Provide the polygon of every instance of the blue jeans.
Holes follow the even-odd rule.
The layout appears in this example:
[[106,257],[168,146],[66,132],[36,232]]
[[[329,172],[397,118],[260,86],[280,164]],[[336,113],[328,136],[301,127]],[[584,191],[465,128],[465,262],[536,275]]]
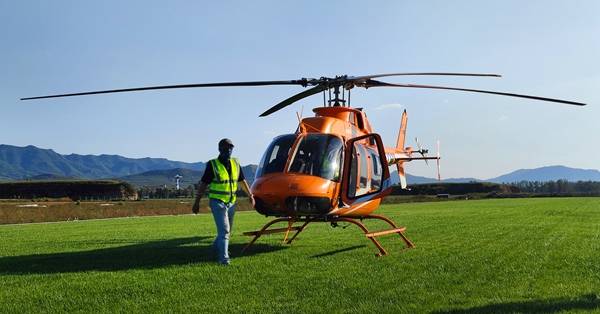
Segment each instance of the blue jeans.
[[210,199],[209,203],[215,222],[217,230],[217,235],[213,243],[213,247],[217,250],[218,261],[221,263],[229,263],[229,258],[228,247],[235,211],[235,204],[228,204],[216,199]]

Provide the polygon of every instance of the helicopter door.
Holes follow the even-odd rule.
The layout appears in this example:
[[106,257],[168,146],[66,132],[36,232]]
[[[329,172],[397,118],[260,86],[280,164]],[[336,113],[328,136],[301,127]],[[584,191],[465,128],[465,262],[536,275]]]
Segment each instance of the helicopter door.
[[385,151],[379,134],[370,134],[352,139],[347,142],[344,166],[344,173],[342,185],[342,201],[348,205],[357,202],[362,202],[383,197],[391,192],[391,187],[390,176],[385,157]]

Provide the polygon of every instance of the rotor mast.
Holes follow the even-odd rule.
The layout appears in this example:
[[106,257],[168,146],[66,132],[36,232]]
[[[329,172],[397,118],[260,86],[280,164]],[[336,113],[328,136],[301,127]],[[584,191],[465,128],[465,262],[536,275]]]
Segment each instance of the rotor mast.
[[[335,85],[334,87],[329,89],[329,93],[330,97],[329,96],[328,104],[330,107],[333,106],[341,106],[345,107],[348,106],[349,108],[349,104],[345,99],[345,93],[342,93],[342,97],[340,99],[340,85]],[[334,98],[331,98],[331,89],[333,89]]]
[[[323,91],[324,95],[324,106],[331,107],[335,107],[339,106],[344,107],[350,107],[350,89],[353,87],[349,84],[345,84],[349,78],[346,74],[341,76],[337,76],[333,79],[330,79],[327,90],[329,96],[327,102],[325,102],[325,91]],[[346,90],[348,90],[348,97],[346,100]],[[332,89],[333,91],[333,98],[332,95]],[[325,77],[320,79],[326,79]]]

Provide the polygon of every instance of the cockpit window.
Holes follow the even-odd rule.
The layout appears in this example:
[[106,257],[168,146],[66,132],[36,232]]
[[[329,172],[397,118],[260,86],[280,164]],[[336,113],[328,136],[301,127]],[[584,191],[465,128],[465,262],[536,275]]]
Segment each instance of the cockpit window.
[[289,134],[276,137],[269,146],[265,152],[258,167],[256,174],[256,178],[257,178],[269,173],[283,172],[291,148],[296,138],[296,134]]
[[317,176],[334,181],[339,181],[343,144],[341,139],[333,135],[321,134],[308,134],[301,139],[298,145],[290,166],[289,172],[305,174]]

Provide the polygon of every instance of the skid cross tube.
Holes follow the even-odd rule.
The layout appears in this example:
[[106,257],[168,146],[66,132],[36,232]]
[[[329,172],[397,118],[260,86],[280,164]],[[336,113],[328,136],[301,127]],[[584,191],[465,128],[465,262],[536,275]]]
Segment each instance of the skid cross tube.
[[296,238],[299,233],[303,231],[308,224],[313,221],[315,220],[313,219],[307,219],[302,226],[298,227],[299,228],[295,234],[287,241],[287,244],[291,244],[294,239]]
[[[390,219],[384,216],[378,215],[369,215],[359,217],[337,217],[333,216],[319,217],[283,217],[277,218],[265,224],[260,230],[243,233],[245,236],[254,236],[249,243],[243,248],[242,253],[246,251],[255,241],[263,235],[277,233],[285,233],[283,243],[287,244],[291,244],[302,231],[306,228],[308,224],[315,222],[325,222],[334,225],[339,222],[345,222],[353,224],[360,228],[368,239],[374,244],[379,251],[375,256],[383,256],[389,254],[379,242],[376,238],[380,236],[397,233],[406,245],[407,248],[414,248],[415,246],[404,234],[406,227],[399,227]],[[391,229],[388,229],[374,232],[370,232],[362,221],[368,219],[381,220],[390,225]],[[273,225],[280,222],[287,222],[287,227],[283,228],[278,228],[268,229]],[[290,231],[296,231],[290,239]],[[294,226],[295,223],[304,223],[300,226]]]
[[404,227],[400,228],[390,219],[384,216],[378,215],[370,215],[366,216],[372,219],[377,219],[382,220],[388,223],[391,227],[396,229],[396,231],[398,231],[393,233],[398,233],[399,235],[403,240],[408,248],[414,248],[415,246],[404,234],[405,228]]

